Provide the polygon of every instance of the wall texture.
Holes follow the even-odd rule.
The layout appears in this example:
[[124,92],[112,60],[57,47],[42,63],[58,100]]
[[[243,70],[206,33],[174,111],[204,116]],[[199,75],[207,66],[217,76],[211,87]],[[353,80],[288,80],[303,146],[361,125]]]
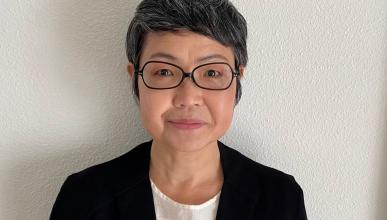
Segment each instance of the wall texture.
[[[372,219],[382,220],[387,219],[387,65],[387,0],[282,0],[233,0],[236,5],[246,17],[249,25],[249,49],[250,61],[243,84],[244,94],[235,114],[233,125],[223,140],[257,161],[293,174],[304,190],[309,219],[367,220]],[[137,144],[149,138],[141,127],[136,106],[130,92],[130,80],[125,71],[124,39],[129,20],[138,1],[66,0],[46,0],[20,1],[0,0],[0,211],[0,219],[47,219],[54,200],[66,176],[87,167],[113,158],[127,151]]]

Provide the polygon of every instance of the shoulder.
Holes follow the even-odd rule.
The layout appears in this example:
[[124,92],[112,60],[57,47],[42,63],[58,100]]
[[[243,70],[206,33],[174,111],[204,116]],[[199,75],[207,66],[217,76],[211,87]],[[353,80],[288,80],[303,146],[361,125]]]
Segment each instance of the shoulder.
[[[144,177],[144,171],[147,170],[148,163],[146,161],[149,156],[150,142],[145,142],[135,147],[125,154],[107,162],[93,166],[71,175],[64,182],[57,197],[52,210],[50,219],[59,219],[53,217],[58,214],[68,213],[70,218],[87,216],[87,213],[91,213],[94,209],[107,204],[113,200],[115,194],[119,194],[120,192],[125,190],[129,187],[133,186]],[[66,219],[66,218],[62,216],[60,219]],[[129,173],[132,175],[125,175]]]
[[[251,197],[251,200],[255,202],[256,211],[260,216],[264,216],[265,211],[270,216],[275,216],[275,212],[281,212],[285,216],[306,216],[302,189],[293,176],[274,168],[263,165],[249,158],[238,151],[220,143],[220,148],[222,156],[222,165],[224,164],[225,179],[232,186],[234,190],[241,194]],[[304,219],[303,217],[297,218],[295,219]],[[284,217],[283,219],[288,219]]]
[[[116,158],[106,162],[92,166],[81,171],[73,174],[68,177],[65,183],[74,183],[74,185],[78,184],[80,186],[87,186],[87,188],[94,190],[100,190],[108,188],[119,190],[120,184],[126,183],[124,184],[126,185],[131,183],[135,184],[138,178],[143,178],[144,172],[147,168],[148,163],[150,154],[150,146],[151,142],[145,142],[135,147],[128,152]],[[126,174],[130,173],[130,175]]]
[[295,180],[292,176],[284,172],[274,168],[264,165],[253,160],[236,150],[220,142],[219,146],[222,160],[222,164],[226,174],[230,174],[230,178],[236,177],[241,178],[245,180],[249,179],[258,181],[265,185],[289,184],[293,184]]

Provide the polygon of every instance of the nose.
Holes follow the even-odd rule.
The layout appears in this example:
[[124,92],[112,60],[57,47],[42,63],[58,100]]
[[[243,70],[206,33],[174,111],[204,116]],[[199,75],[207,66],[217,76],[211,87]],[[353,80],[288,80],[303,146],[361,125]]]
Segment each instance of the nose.
[[183,81],[175,90],[173,101],[174,106],[178,108],[181,108],[193,106],[199,106],[203,105],[203,90],[194,83],[192,78],[190,77],[185,77]]

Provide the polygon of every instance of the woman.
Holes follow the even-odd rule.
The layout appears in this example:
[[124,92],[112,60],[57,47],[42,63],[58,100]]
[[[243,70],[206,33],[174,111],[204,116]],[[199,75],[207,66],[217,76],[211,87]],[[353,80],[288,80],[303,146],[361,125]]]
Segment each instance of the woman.
[[246,38],[247,34],[246,22],[242,16],[228,0],[143,0],[138,7],[128,31],[127,39],[128,71],[133,81],[134,94],[139,106],[142,121],[153,140],[139,145],[124,155],[111,161],[90,168],[68,177],[61,189],[52,211],[50,219],[241,219],[266,219],[299,220],[306,219],[302,190],[292,176],[254,162],[241,154],[218,141],[225,133],[231,124],[234,108],[241,96],[240,80],[243,76],[247,60]]

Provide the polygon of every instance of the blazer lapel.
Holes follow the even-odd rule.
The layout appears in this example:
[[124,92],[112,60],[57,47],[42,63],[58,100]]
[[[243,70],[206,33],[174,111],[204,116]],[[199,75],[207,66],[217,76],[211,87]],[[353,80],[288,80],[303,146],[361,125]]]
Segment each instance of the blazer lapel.
[[240,156],[239,158],[234,156],[239,153],[218,141],[218,145],[220,153],[221,162],[224,174],[224,182],[223,184],[219,202],[216,219],[219,220],[251,219],[254,213],[254,209],[259,193],[259,188],[258,184],[254,184],[248,177],[248,170],[244,170]]
[[119,212],[120,219],[124,220],[133,219],[154,220],[156,219],[154,206],[153,199],[152,191],[151,191],[149,179],[144,179],[135,186],[130,189],[126,192],[121,194],[117,199],[117,203]]
[[149,176],[150,152],[152,141],[150,141],[143,144],[133,157],[121,168],[125,169],[128,167],[133,168],[122,180],[121,182],[116,185],[115,194],[115,198],[120,218],[118,219],[126,220],[131,219],[154,220],[156,219],[151,186]]

